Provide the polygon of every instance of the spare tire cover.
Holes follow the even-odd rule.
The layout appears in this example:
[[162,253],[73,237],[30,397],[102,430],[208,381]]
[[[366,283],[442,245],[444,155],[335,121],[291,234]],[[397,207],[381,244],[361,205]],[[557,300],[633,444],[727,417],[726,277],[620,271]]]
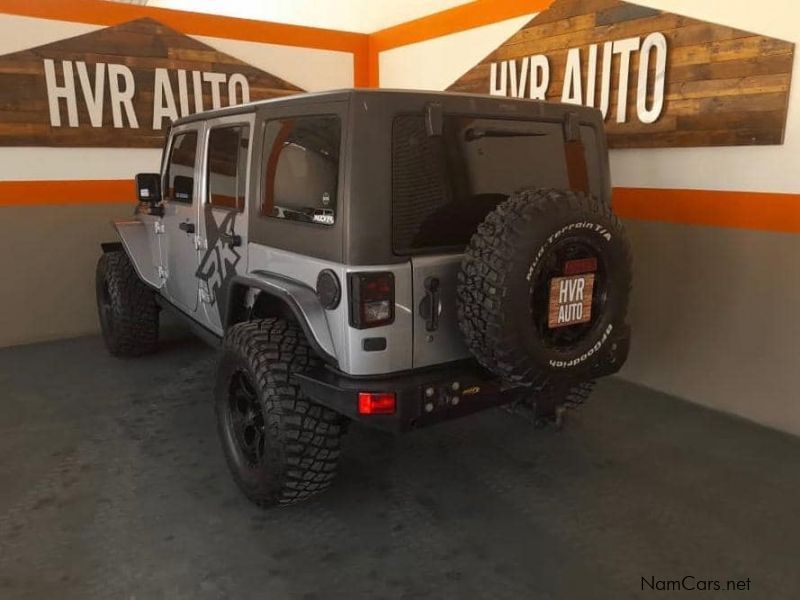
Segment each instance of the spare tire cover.
[[459,325],[469,348],[480,363],[508,383],[523,385],[540,385],[555,377],[575,377],[588,376],[602,349],[625,323],[631,282],[630,247],[620,222],[606,204],[581,192],[550,189],[530,189],[516,192],[489,214],[472,237],[462,262],[458,286],[458,307]]

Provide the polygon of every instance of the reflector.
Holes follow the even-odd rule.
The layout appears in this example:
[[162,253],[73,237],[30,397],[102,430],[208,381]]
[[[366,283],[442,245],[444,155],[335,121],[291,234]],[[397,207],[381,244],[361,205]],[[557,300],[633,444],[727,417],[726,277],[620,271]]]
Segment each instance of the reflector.
[[359,392],[358,397],[358,410],[359,414],[371,415],[376,414],[394,414],[396,406],[395,394],[392,392]]
[[564,265],[564,275],[568,276],[573,275],[597,272],[597,257],[588,257],[590,258],[567,260]]

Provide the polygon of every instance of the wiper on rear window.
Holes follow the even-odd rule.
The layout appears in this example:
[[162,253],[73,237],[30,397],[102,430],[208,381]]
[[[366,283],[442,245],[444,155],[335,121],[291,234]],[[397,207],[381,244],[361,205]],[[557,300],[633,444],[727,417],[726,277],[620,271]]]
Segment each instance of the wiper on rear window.
[[469,142],[486,137],[500,138],[505,137],[539,137],[549,135],[545,133],[529,132],[517,132],[505,130],[483,129],[470,128],[465,131],[464,135],[465,141]]

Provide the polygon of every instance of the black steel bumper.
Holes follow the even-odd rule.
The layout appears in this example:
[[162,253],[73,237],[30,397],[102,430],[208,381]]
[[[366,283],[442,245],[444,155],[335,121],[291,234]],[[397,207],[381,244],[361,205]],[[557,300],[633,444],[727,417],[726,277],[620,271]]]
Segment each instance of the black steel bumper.
[[[301,388],[313,400],[365,425],[390,431],[399,432],[454,418],[509,401],[511,397],[502,393],[499,382],[473,361],[461,361],[446,366],[398,374],[383,378],[351,377],[324,367],[299,376]],[[361,415],[358,411],[358,392],[394,392],[396,400],[396,409],[394,414]]]
[[[503,388],[499,380],[471,359],[434,368],[418,370],[379,378],[350,376],[327,367],[322,367],[298,377],[302,389],[312,400],[365,425],[390,431],[399,432],[466,415],[487,408],[507,403],[513,399],[515,388]],[[598,352],[581,378],[591,379],[611,374],[619,370],[628,354],[630,328],[624,327]],[[394,392],[396,400],[395,414],[363,415],[358,412],[358,392]]]
[[[510,402],[518,388],[503,387],[499,380],[473,360],[465,360],[433,368],[416,370],[384,377],[354,377],[325,366],[298,376],[303,393],[316,402],[367,426],[397,432],[406,431],[463,416],[487,408]],[[586,371],[581,374],[581,379],[593,379],[617,373],[627,358],[630,341],[630,327],[621,328],[588,363]],[[395,393],[396,411],[389,415],[363,415],[358,412],[358,392],[391,392]]]

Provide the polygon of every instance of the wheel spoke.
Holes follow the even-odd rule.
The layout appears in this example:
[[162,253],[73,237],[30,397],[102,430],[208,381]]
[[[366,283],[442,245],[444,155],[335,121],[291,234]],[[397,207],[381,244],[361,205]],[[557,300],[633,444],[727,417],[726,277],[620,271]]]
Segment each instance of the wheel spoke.
[[245,371],[237,371],[232,378],[229,393],[229,402],[231,418],[231,425],[234,431],[236,442],[242,452],[250,463],[259,464],[262,459],[265,447],[264,418],[258,396],[251,380]]
[[240,380],[240,389],[243,395],[250,401],[254,401],[258,398],[255,390],[249,379],[246,374],[240,372],[239,376]]
[[256,436],[254,440],[253,446],[255,457],[255,461],[257,464],[261,464],[263,460],[264,456],[265,442],[265,437],[263,429],[256,428]]
[[244,415],[239,412],[235,410],[231,410],[231,421],[234,428],[238,429],[242,429],[244,424]]

